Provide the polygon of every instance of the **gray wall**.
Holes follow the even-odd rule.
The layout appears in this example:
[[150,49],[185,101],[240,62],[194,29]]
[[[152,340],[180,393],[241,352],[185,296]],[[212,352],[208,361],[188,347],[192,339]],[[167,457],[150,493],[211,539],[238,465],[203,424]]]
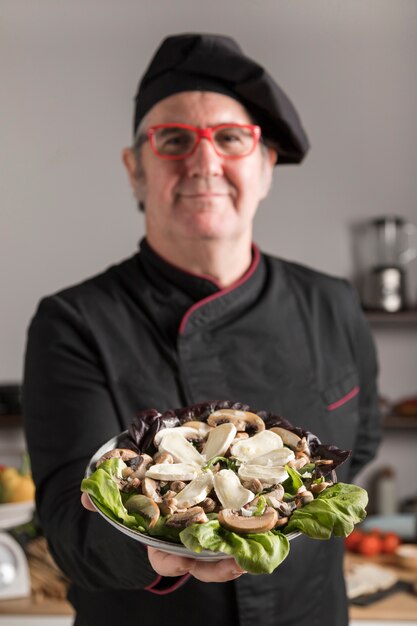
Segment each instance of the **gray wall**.
[[[156,46],[166,34],[196,30],[233,35],[247,52],[269,68],[296,103],[313,146],[303,166],[277,168],[272,192],[258,214],[255,239],[264,250],[343,276],[351,277],[354,265],[349,229],[358,221],[375,215],[396,212],[417,223],[416,125],[417,101],[417,2],[411,0],[212,0],[203,3],[185,0],[0,0],[0,178],[1,217],[0,278],[1,308],[0,343],[0,381],[21,379],[26,327],[40,297],[79,280],[132,253],[143,232],[142,217],[137,213],[120,160],[120,149],[130,142],[133,97],[137,82]],[[381,358],[381,385],[385,394],[393,398],[416,391],[417,352],[415,331],[381,331],[377,337]],[[413,297],[417,300],[417,281],[415,267],[412,276]]]

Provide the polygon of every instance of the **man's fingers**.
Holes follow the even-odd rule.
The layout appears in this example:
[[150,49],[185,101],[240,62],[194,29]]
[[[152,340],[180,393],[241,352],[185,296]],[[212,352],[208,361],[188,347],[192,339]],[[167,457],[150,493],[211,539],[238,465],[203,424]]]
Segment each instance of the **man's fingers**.
[[237,565],[236,561],[232,558],[214,562],[203,562],[191,558],[181,557],[160,551],[152,548],[148,548],[148,554],[149,560],[154,570],[159,574],[163,576],[179,576],[188,572],[194,577],[203,582],[224,582],[235,579],[245,572]]
[[148,547],[148,558],[154,570],[159,574],[163,576],[180,576],[190,571],[194,560],[164,552],[150,547]]
[[193,561],[194,564],[191,569],[190,572],[194,577],[203,582],[226,582],[237,578],[246,572],[239,566],[233,558],[220,561],[207,563],[199,561]]
[[97,511],[96,510],[91,502],[89,497],[88,494],[83,492],[81,495],[81,502],[84,507],[88,510],[93,512]]

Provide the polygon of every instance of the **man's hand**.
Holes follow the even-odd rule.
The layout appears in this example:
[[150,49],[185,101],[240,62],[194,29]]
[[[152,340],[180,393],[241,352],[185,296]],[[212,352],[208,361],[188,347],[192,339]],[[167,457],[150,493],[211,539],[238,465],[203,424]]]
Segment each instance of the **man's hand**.
[[[239,567],[234,559],[232,558],[214,562],[204,562],[189,558],[174,555],[149,547],[148,550],[148,557],[151,565],[156,572],[162,576],[172,577],[179,576],[189,573],[202,582],[226,582],[237,578],[246,572]],[[90,511],[95,511],[87,494],[82,492],[81,499],[82,505]]]
[[185,557],[181,557],[148,547],[148,554],[149,560],[154,570],[159,574],[163,576],[180,576],[189,573],[194,577],[203,582],[226,582],[237,578],[246,572],[239,567],[233,558],[223,560],[214,562],[204,562]]
[[91,502],[89,497],[87,493],[83,492],[81,495],[81,502],[84,507],[85,508],[90,511],[95,512],[96,510]]

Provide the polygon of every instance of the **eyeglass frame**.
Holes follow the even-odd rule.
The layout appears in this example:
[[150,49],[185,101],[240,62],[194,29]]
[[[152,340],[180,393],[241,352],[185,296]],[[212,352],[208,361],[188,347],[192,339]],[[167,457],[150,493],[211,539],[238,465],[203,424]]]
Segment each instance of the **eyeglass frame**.
[[[137,139],[135,144],[138,148],[144,141],[149,140],[151,148],[155,155],[159,158],[166,160],[184,160],[194,153],[203,138],[208,139],[217,155],[226,159],[237,159],[246,157],[253,153],[257,146],[261,138],[261,126],[253,124],[224,123],[203,128],[192,125],[180,123],[167,123],[152,126],[147,129],[146,133]],[[180,128],[192,131],[197,134],[197,140],[191,151],[181,155],[164,155],[157,151],[154,139],[155,132],[162,128]],[[229,128],[236,127],[250,130],[253,135],[254,142],[249,152],[241,155],[227,155],[218,151],[212,136],[213,132],[221,128]]]

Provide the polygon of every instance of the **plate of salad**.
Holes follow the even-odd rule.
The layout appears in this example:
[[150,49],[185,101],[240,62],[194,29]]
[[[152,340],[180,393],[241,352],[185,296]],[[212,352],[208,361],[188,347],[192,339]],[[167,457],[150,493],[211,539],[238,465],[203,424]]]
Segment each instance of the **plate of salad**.
[[270,573],[289,555],[290,541],[302,534],[318,539],[329,539],[332,535],[345,537],[366,517],[367,492],[354,485],[337,482],[336,470],[350,455],[350,451],[320,442],[317,436],[271,412],[252,410],[248,405],[230,401],[214,401],[162,412],[152,409],[140,412],[127,430],[103,444],[90,460],[81,487],[101,515],[118,530],[145,545],[190,558],[212,561],[233,557],[242,568],[253,574]]

